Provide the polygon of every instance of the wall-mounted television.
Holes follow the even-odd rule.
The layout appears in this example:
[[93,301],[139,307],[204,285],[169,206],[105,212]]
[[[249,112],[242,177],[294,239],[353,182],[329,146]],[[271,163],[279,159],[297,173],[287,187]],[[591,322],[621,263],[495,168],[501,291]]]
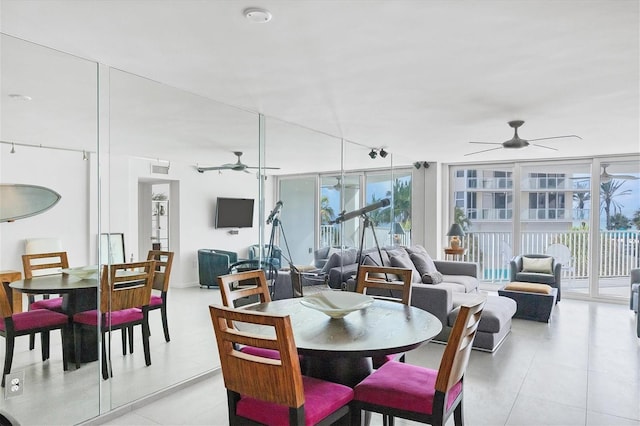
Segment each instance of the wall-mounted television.
[[215,223],[216,228],[245,228],[253,226],[254,199],[234,198],[226,198],[218,197],[217,200]]

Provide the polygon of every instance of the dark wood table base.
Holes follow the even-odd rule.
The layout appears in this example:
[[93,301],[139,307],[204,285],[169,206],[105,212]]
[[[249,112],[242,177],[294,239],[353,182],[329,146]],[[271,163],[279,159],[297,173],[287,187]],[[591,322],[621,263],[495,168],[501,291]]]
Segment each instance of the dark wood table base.
[[367,357],[333,357],[329,363],[326,357],[320,357],[304,355],[301,361],[301,368],[304,375],[342,384],[350,387],[354,387],[370,374],[373,371],[371,358]]

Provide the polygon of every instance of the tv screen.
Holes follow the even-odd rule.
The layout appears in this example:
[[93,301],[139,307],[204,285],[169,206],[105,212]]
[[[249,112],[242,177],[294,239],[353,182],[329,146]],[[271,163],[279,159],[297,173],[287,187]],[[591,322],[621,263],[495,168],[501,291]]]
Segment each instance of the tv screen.
[[244,228],[253,226],[254,199],[228,198],[217,197],[216,218],[216,228]]

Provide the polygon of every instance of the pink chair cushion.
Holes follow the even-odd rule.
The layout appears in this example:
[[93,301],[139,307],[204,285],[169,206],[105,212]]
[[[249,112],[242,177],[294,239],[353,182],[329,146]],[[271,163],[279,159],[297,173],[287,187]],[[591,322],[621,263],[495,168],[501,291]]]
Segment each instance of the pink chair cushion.
[[[16,331],[20,331],[61,325],[68,323],[68,316],[64,314],[44,309],[35,310],[14,314],[12,317]],[[0,330],[5,331],[5,323],[4,318],[0,318]]]
[[149,306],[161,306],[163,303],[161,296],[153,295],[151,295]]
[[[366,378],[354,388],[354,400],[410,411],[427,414],[432,414],[435,391],[435,384],[438,371],[409,364],[392,361],[386,363]],[[458,382],[453,386],[448,395],[447,404],[447,410],[462,391],[462,383]]]
[[[314,425],[327,416],[350,402],[353,397],[353,390],[346,386],[309,377],[303,375],[303,382],[305,398],[305,425]],[[248,397],[242,397],[237,405],[236,414],[242,417],[250,419],[266,425],[280,425],[289,424],[289,409],[285,406],[271,403]]]
[[[116,326],[122,324],[136,321],[140,321],[143,317],[142,310],[135,308],[129,308],[131,309],[126,309],[109,313],[106,314],[106,326]],[[90,310],[73,315],[73,321],[80,324],[97,326],[100,316],[98,310]]]
[[43,309],[47,309],[57,311],[62,311],[62,305],[63,297],[57,297],[55,298],[38,300],[33,303],[29,305],[29,310]]
[[251,346],[244,346],[240,348],[241,352],[248,354],[255,355],[260,357],[278,360],[280,359],[280,355],[279,351],[262,348],[259,348]]

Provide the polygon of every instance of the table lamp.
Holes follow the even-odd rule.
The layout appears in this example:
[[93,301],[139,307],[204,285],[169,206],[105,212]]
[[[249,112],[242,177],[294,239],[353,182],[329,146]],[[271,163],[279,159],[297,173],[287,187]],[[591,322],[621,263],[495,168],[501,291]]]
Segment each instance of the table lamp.
[[392,230],[391,229],[389,233],[393,235],[393,239],[395,243],[399,243],[401,241],[402,237],[405,233],[405,232],[401,224],[397,222],[394,222]]
[[463,237],[465,235],[463,230],[461,226],[457,223],[453,223],[450,228],[446,235],[450,237],[450,246],[452,249],[456,249],[460,248],[460,237]]

